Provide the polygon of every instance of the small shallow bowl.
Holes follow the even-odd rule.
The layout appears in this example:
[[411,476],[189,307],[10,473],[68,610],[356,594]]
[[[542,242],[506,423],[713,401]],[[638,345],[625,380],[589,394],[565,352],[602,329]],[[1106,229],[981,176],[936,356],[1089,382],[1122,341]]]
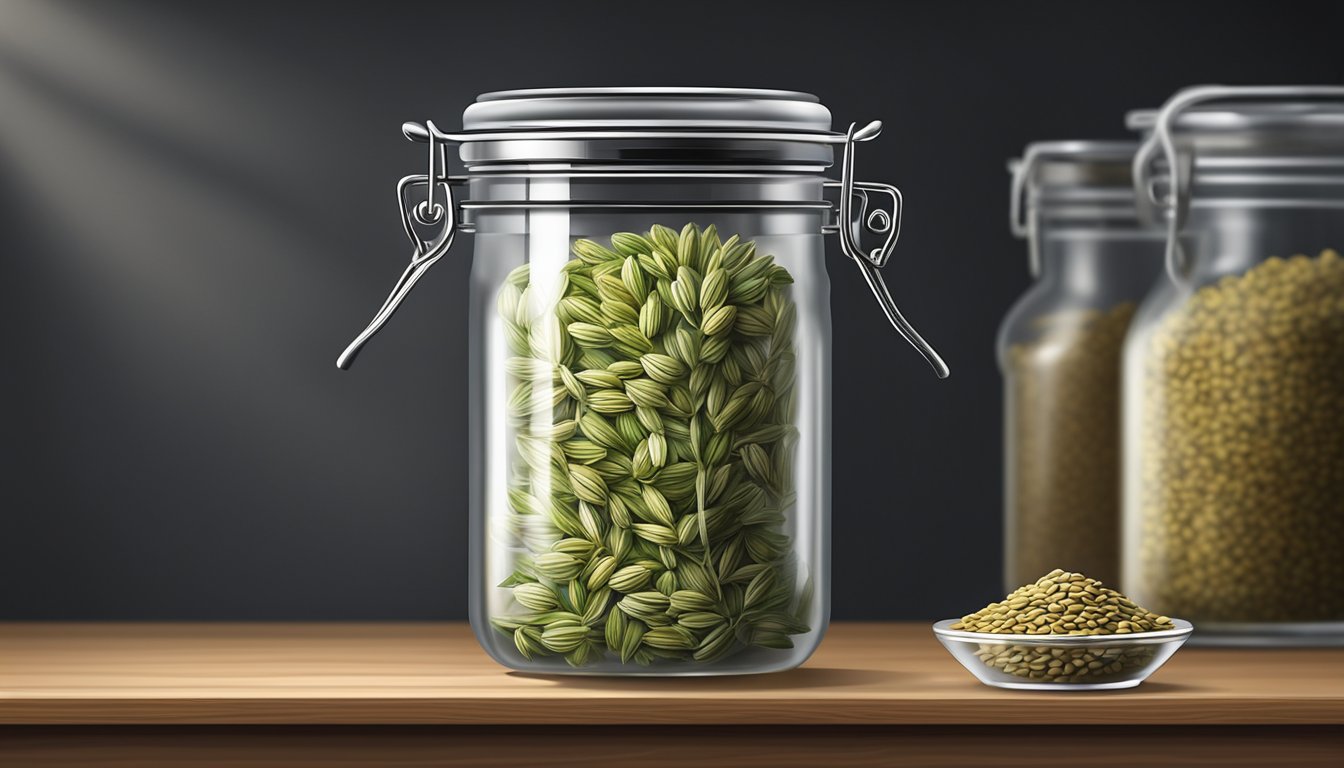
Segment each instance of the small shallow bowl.
[[959,662],[984,684],[1009,689],[1076,691],[1120,689],[1139,685],[1172,656],[1190,636],[1193,626],[1185,620],[1173,619],[1174,629],[1143,633],[1098,635],[1031,635],[979,633],[949,629],[959,619],[950,619],[934,623],[934,634]]

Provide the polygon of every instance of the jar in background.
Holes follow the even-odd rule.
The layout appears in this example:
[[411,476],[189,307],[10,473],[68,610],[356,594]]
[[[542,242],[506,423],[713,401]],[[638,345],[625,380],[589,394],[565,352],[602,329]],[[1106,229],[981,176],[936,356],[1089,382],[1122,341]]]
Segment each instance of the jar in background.
[[1344,638],[1344,261],[1335,251],[1344,246],[1344,87],[1203,87],[1178,92],[1152,119],[1152,133],[1134,162],[1140,201],[1167,225],[1167,279],[1143,303],[1127,339],[1125,370],[1125,440],[1124,587],[1133,599],[1153,610],[1195,622],[1201,641],[1280,643],[1337,641]]
[[1108,141],[1066,141],[1029,144],[1021,160],[1012,162],[1012,229],[1027,241],[1033,285],[1012,308],[1000,326],[997,349],[1004,387],[1005,588],[1009,590],[1058,568],[1079,572],[1113,585],[1119,580],[1120,361],[1123,339],[1136,306],[1162,272],[1162,231],[1138,224],[1130,169],[1138,142]]
[[[829,616],[831,331],[824,234],[838,232],[843,251],[858,268],[892,324],[945,376],[945,365],[899,314],[880,275],[899,231],[901,197],[894,187],[854,180],[855,144],[875,138],[881,124],[833,133],[829,110],[808,94],[748,89],[603,88],[514,91],[481,95],[464,113],[461,133],[407,123],[406,135],[428,145],[429,172],[402,180],[403,222],[415,246],[411,265],[384,307],[338,363],[344,367],[460,230],[475,233],[470,289],[471,619],[479,642],[503,665],[533,672],[683,675],[765,672],[796,667],[817,647]],[[467,177],[447,176],[445,147],[457,143]],[[843,151],[839,181],[824,178],[836,147]],[[410,186],[428,190],[419,204],[406,200]],[[882,237],[879,247],[862,247],[863,233]],[[461,185],[468,197],[454,204],[451,190]],[[823,196],[829,187],[838,191],[838,207]]]

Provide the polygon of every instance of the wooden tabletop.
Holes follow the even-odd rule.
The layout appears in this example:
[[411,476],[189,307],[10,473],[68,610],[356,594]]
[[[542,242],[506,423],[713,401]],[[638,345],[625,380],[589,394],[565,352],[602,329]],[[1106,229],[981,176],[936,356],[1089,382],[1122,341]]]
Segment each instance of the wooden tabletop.
[[1344,723],[1344,649],[1252,650],[1185,648],[1139,689],[1101,693],[1047,693],[998,690],[978,684],[934,639],[927,624],[834,624],[816,655],[801,669],[771,675],[695,678],[541,677],[510,673],[486,657],[464,624],[0,624],[0,725],[362,724],[519,725],[563,724],[914,725],[1062,724],[1315,725]]

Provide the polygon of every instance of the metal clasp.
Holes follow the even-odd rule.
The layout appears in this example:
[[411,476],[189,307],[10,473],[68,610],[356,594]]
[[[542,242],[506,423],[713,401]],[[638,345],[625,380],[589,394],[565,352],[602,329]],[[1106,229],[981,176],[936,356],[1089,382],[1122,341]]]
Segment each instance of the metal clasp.
[[[898,188],[888,184],[856,181],[854,177],[855,149],[857,143],[871,140],[881,133],[882,123],[874,121],[856,131],[856,124],[851,124],[844,145],[840,182],[828,181],[825,186],[840,190],[837,228],[842,252],[853,260],[892,326],[925,358],[939,378],[946,378],[951,373],[944,360],[904,317],[896,305],[880,271],[888,262],[899,236],[904,205],[902,195]],[[870,251],[865,250],[860,240],[863,230],[884,236],[883,245]],[[870,194],[886,195],[891,201],[891,212],[877,206],[869,211]]]
[[[1082,165],[1131,162],[1137,146],[1134,142],[1103,140],[1064,140],[1034,142],[1027,145],[1020,159],[1010,160],[1007,167],[1011,175],[1009,221],[1011,234],[1028,242],[1029,271],[1033,278],[1039,278],[1042,268],[1042,237],[1043,217],[1049,208],[1063,208],[1079,204],[1087,206],[1093,216],[1105,215],[1097,212],[1097,207],[1114,205],[1121,198],[1113,197],[1109,191],[1087,189],[1091,182],[1075,180],[1064,183],[1041,173],[1052,163],[1067,162]],[[1131,193],[1117,192],[1123,197],[1125,209],[1130,208]]]
[[1041,259],[1034,218],[1028,214],[1028,183],[1034,174],[1043,152],[1041,145],[1033,145],[1028,147],[1021,159],[1010,162],[1009,169],[1011,173],[1010,210],[1010,230],[1013,235],[1027,240],[1029,256],[1029,271],[1032,278],[1039,277],[1041,269]]
[[[1133,160],[1133,177],[1141,215],[1155,222],[1164,215],[1167,225],[1166,267],[1169,278],[1178,286],[1185,286],[1189,264],[1183,264],[1179,236],[1188,214],[1196,156],[1192,148],[1177,148],[1172,133],[1175,122],[1183,112],[1205,103],[1233,99],[1260,101],[1282,99],[1344,99],[1344,86],[1222,86],[1212,85],[1185,89],[1174,96],[1161,108],[1155,120],[1152,134],[1140,147]],[[1166,163],[1169,176],[1164,185],[1152,168],[1160,153]]]
[[[338,357],[337,367],[347,370],[366,343],[382,329],[420,278],[450,249],[457,230],[458,218],[451,187],[465,182],[465,177],[452,177],[447,174],[446,144],[431,121],[423,126],[415,123],[403,124],[403,133],[413,141],[425,140],[428,145],[428,169],[426,174],[407,175],[398,182],[396,189],[401,220],[405,233],[414,245],[410,261],[384,302],[368,325]],[[414,206],[409,204],[407,191],[420,186],[426,187],[426,198]],[[426,238],[416,226],[437,227],[437,231]],[[436,201],[436,190],[441,189],[445,200],[441,203]]]
[[[904,202],[899,190],[891,185],[854,180],[854,146],[878,136],[882,123],[874,121],[858,131],[853,124],[845,137],[841,181],[826,181],[826,186],[840,189],[838,232],[843,252],[854,261],[891,324],[927,360],[941,379],[948,375],[949,368],[935,350],[918,334],[897,308],[879,270],[887,264],[899,235]],[[411,260],[375,317],[338,358],[337,367],[347,370],[363,346],[381,330],[422,275],[448,251],[460,226],[451,186],[465,182],[465,178],[447,176],[445,146],[464,137],[441,133],[431,122],[403,124],[403,133],[411,140],[429,143],[428,173],[404,177],[396,187],[403,226],[414,247]],[[862,247],[861,234],[864,230],[886,236],[881,246],[868,252]],[[415,206],[408,205],[407,190],[422,185],[427,186],[426,198]],[[869,210],[869,195],[886,195],[891,201],[891,212],[879,207]],[[797,136],[790,140],[838,141],[840,136]],[[432,237],[422,237],[416,226],[440,226]],[[445,198],[442,204],[436,201],[436,193],[441,187]]]

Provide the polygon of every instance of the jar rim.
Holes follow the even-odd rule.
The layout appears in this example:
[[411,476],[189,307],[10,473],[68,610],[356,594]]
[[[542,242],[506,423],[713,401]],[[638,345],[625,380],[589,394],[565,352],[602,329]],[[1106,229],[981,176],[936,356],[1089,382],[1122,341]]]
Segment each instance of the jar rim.
[[815,95],[796,91],[746,88],[702,87],[583,87],[579,88],[539,88],[498,91],[482,94],[462,112],[462,127],[465,134],[482,133],[505,134],[544,131],[603,132],[629,130],[771,132],[806,134],[826,133],[831,130],[831,113]]
[[[1290,130],[1324,125],[1337,127],[1344,124],[1344,103],[1301,101],[1263,102],[1240,102],[1235,101],[1192,106],[1177,114],[1172,125],[1173,130],[1209,133],[1262,130]],[[1125,121],[1127,127],[1134,130],[1152,130],[1155,126],[1161,110],[1148,108],[1133,110],[1126,114]]]
[[1027,145],[1021,157],[1008,161],[1008,171],[1015,176],[1021,173],[1029,196],[1091,189],[1132,188],[1132,160],[1139,147],[1139,142],[1120,140],[1054,140],[1034,142]]
[[1017,237],[1033,237],[1032,221],[1038,217],[1055,217],[1077,222],[1092,219],[1100,226],[1108,226],[1117,221],[1137,221],[1132,172],[1132,160],[1140,144],[1131,140],[1057,140],[1028,143],[1021,157],[1008,162],[1008,169],[1012,176],[1010,191],[1010,228]]
[[629,86],[614,86],[610,87],[557,87],[510,89],[487,92],[477,95],[476,102],[484,102],[537,97],[554,98],[596,96],[641,96],[646,95],[669,96],[697,96],[731,98],[744,98],[784,100],[820,103],[819,97],[807,92],[779,89],[731,87]]

